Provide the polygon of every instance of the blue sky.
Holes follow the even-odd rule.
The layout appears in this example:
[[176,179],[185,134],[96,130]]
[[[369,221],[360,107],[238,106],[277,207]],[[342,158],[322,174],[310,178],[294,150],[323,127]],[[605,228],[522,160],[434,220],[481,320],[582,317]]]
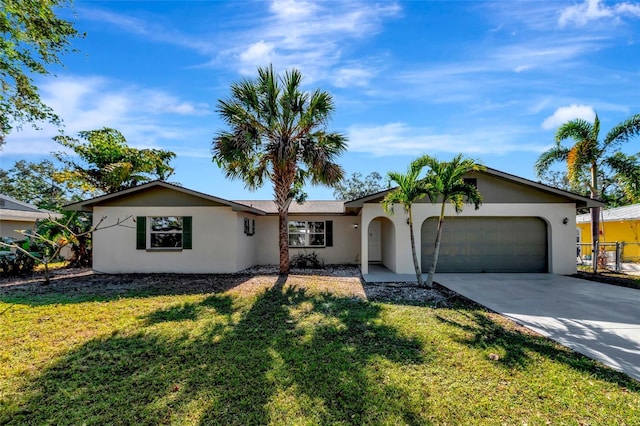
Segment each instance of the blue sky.
[[[177,153],[172,180],[190,188],[229,199],[271,199],[271,186],[249,193],[240,181],[228,181],[211,160],[211,139],[224,127],[215,110],[218,99],[228,97],[231,82],[256,75],[256,68],[272,63],[278,72],[294,67],[303,72],[305,88],[329,90],[338,106],[329,128],[347,135],[350,149],[340,160],[347,174],[406,170],[407,163],[424,152],[446,160],[460,151],[492,168],[536,180],[533,165],[539,154],[553,144],[555,131],[562,122],[578,117],[591,120],[596,110],[602,122],[602,133],[640,110],[640,1],[512,1],[316,2],[294,1],[224,2],[188,1],[75,1],[72,11],[63,11],[87,37],[73,42],[79,53],[63,56],[65,67],[52,69],[55,75],[36,79],[44,100],[64,119],[66,135],[106,126],[120,129],[131,146],[168,149]],[[52,139],[57,130],[45,124],[40,131],[26,126],[8,137],[1,159],[3,169],[19,159],[38,161],[46,153],[60,149]],[[308,187],[310,199],[332,199],[332,189]],[[623,149],[630,154],[640,151],[637,138]]]

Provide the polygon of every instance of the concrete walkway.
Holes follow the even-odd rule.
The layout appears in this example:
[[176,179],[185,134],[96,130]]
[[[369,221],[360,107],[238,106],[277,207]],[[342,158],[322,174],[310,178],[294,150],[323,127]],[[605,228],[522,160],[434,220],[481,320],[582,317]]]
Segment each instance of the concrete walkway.
[[487,274],[435,274],[436,282],[582,354],[599,361],[640,381],[640,290],[636,290],[551,274]]

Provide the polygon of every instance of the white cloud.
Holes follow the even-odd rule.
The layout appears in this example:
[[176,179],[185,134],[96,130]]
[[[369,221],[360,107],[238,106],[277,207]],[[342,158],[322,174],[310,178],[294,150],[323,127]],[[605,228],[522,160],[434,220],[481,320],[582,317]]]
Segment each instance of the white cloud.
[[[166,43],[191,49],[207,56],[208,60],[201,66],[219,68],[230,68],[243,75],[255,75],[257,66],[265,66],[271,63],[279,71],[295,67],[303,73],[306,85],[318,80],[342,82],[341,76],[336,74],[340,62],[349,55],[348,49],[357,41],[370,38],[381,32],[384,20],[400,15],[401,7],[395,2],[350,1],[338,2],[315,2],[300,0],[272,0],[264,11],[256,10],[253,19],[249,13],[235,29],[206,34],[185,34],[172,28],[159,17],[158,22],[115,13],[106,10],[85,7],[80,9],[82,18],[107,23],[134,34],[143,36],[153,41]],[[374,70],[364,70],[373,76]],[[263,5],[258,2],[256,9]]]
[[586,105],[571,104],[573,105],[557,108],[554,114],[548,117],[542,122],[541,127],[546,130],[554,129],[571,120],[579,118],[589,121],[593,121],[595,114],[593,107]]
[[618,20],[625,16],[640,17],[640,3],[636,3],[624,2],[609,6],[600,0],[585,0],[583,3],[570,6],[561,11],[558,21],[559,27],[564,27],[572,23],[580,27],[587,25],[590,21],[594,21],[608,18]]
[[372,71],[363,68],[353,67],[339,68],[334,74],[335,80],[334,85],[338,87],[342,87],[359,86],[361,87],[366,86],[369,81],[373,75]]
[[[64,134],[75,136],[79,131],[110,127],[116,128],[124,134],[131,146],[140,147],[157,146],[167,141],[184,139],[191,132],[176,122],[182,117],[205,115],[210,113],[208,105],[185,101],[163,91],[121,84],[101,77],[72,77],[58,78],[40,85],[43,101],[52,108],[64,121]],[[10,155],[31,154],[44,154],[61,148],[51,139],[60,132],[54,125],[42,124],[40,131],[27,126],[10,134],[3,152]]]
[[476,154],[496,154],[500,155],[512,152],[543,152],[546,146],[512,140],[515,134],[524,135],[530,130],[513,126],[502,126],[498,128],[479,128],[471,132],[441,133],[429,128],[413,128],[404,123],[395,122],[382,125],[366,126],[353,126],[348,129],[349,151],[369,153],[375,156],[416,155],[427,153],[433,154],[438,152]]

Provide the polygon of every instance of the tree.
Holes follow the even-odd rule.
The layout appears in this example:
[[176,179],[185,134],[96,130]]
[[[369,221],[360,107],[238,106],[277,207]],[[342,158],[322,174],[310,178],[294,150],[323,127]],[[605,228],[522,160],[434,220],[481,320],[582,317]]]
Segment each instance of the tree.
[[379,173],[374,171],[366,176],[364,180],[362,180],[362,174],[357,172],[352,174],[350,178],[344,179],[335,185],[334,193],[334,197],[339,200],[353,200],[382,191],[384,189],[381,183],[382,177]]
[[175,156],[174,152],[156,149],[139,149],[128,147],[125,137],[117,130],[106,127],[98,130],[82,131],[78,134],[81,140],[61,135],[54,138],[60,144],[74,151],[81,160],[80,164],[65,153],[59,152],[53,155],[67,167],[67,170],[57,177],[75,187],[79,187],[86,191],[99,191],[108,193],[132,187],[155,179],[166,180],[175,170],[168,164]]
[[346,139],[342,134],[326,131],[327,125],[335,108],[331,94],[317,89],[310,93],[301,91],[302,74],[294,69],[281,76],[276,75],[272,66],[258,69],[258,77],[254,80],[247,79],[231,84],[231,98],[218,101],[217,112],[230,129],[222,131],[212,140],[213,162],[225,170],[227,178],[243,180],[249,189],[258,189],[267,180],[272,181],[279,220],[279,253],[280,273],[285,274],[289,272],[288,209],[293,200],[302,201],[306,196],[302,189],[307,181],[313,184],[334,185],[343,178],[343,169],[335,162],[336,158],[346,150]]
[[4,143],[4,137],[14,128],[28,122],[47,121],[58,125],[60,120],[53,110],[42,102],[37,88],[33,82],[32,75],[46,75],[50,72],[45,68],[49,65],[61,64],[60,55],[69,51],[70,41],[79,35],[72,23],[56,16],[54,9],[65,5],[68,0],[43,0],[39,1],[3,0],[0,9],[0,30],[2,37],[0,44],[0,84],[2,89],[0,93],[0,149]]
[[410,234],[410,241],[415,271],[418,284],[423,285],[422,275],[416,252],[413,225],[412,207],[413,203],[429,194],[430,190],[421,176],[422,171],[426,164],[425,156],[418,158],[410,163],[406,174],[395,172],[389,172],[388,176],[391,182],[398,185],[386,194],[381,204],[385,212],[390,215],[394,215],[394,204],[402,204],[404,211],[407,215]]
[[0,193],[10,196],[18,200],[36,205],[38,207],[53,210],[57,210],[69,201],[72,195],[56,180],[55,175],[60,172],[50,160],[43,160],[37,163],[20,160],[15,162],[14,166],[7,170],[0,170]]
[[470,159],[464,158],[460,153],[450,161],[443,162],[429,156],[422,157],[423,164],[429,169],[423,183],[428,191],[428,196],[432,203],[441,202],[441,207],[439,215],[433,258],[427,277],[427,287],[431,288],[438,261],[445,210],[445,207],[448,203],[452,205],[456,213],[461,213],[465,204],[473,204],[477,211],[482,203],[482,197],[475,184],[465,181],[464,176],[470,172],[482,171],[485,167]]
[[61,222],[51,218],[36,223],[36,229],[18,230],[25,237],[25,241],[6,241],[6,239],[0,240],[0,246],[12,249],[17,253],[21,253],[35,262],[43,265],[44,271],[45,285],[50,284],[50,272],[49,265],[58,258],[62,249],[69,244],[76,245],[84,239],[90,238],[94,232],[111,227],[120,226],[130,218],[130,216],[123,219],[118,219],[115,224],[105,226],[101,226],[106,217],[102,217],[95,226],[89,224],[81,230],[77,229],[73,224],[75,217],[75,211],[66,216],[65,222]]
[[[597,113],[593,124],[583,119],[575,119],[567,122],[560,126],[556,133],[556,145],[540,155],[535,165],[536,170],[539,175],[547,170],[556,161],[566,162],[568,179],[573,184],[577,184],[581,181],[587,181],[590,193],[592,199],[598,199],[600,195],[599,177],[603,168],[608,168],[619,178],[627,177],[633,180],[633,176],[623,166],[627,162],[621,162],[619,157],[615,156],[614,150],[631,138],[640,134],[640,114],[634,115],[616,126],[608,132],[603,140],[599,140],[600,123]],[[591,214],[592,240],[594,247],[599,241],[599,223],[600,207],[592,207]],[[568,139],[573,140],[574,144],[570,147],[566,147],[561,144]]]

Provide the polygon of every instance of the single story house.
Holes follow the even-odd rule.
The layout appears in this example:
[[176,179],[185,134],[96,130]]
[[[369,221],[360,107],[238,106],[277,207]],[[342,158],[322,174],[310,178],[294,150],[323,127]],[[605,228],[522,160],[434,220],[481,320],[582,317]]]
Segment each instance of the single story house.
[[[154,181],[132,188],[68,205],[65,209],[93,212],[93,222],[107,228],[95,232],[93,237],[94,271],[107,273],[156,272],[197,273],[234,273],[255,265],[278,264],[278,215],[273,201],[231,201],[160,181]],[[597,201],[492,169],[480,172],[470,173],[466,178],[477,186],[484,199],[479,211],[468,205],[459,216],[448,205],[438,269],[439,272],[545,272],[568,274],[575,272],[575,209],[603,204]],[[386,215],[379,204],[388,191],[350,201],[308,201],[302,204],[292,203],[289,212],[289,232],[290,254],[315,252],[326,263],[359,265],[363,274],[368,273],[369,264],[380,264],[397,273],[414,273],[406,217],[401,205],[396,206],[394,216]],[[424,271],[429,268],[439,206],[423,200],[413,206],[414,229],[418,255]]]
[[[640,261],[640,204],[632,205],[601,210],[600,230],[601,234],[600,241],[606,243],[624,242],[622,257],[624,261],[636,262]],[[589,213],[576,216],[576,222],[578,233],[578,242],[585,244],[591,244],[592,240],[591,235],[591,218]]]
[[53,218],[59,219],[62,215],[47,210],[41,209],[31,204],[26,203],[4,194],[0,194],[0,237],[5,238],[21,239],[25,237],[18,230],[33,230],[38,220]]

